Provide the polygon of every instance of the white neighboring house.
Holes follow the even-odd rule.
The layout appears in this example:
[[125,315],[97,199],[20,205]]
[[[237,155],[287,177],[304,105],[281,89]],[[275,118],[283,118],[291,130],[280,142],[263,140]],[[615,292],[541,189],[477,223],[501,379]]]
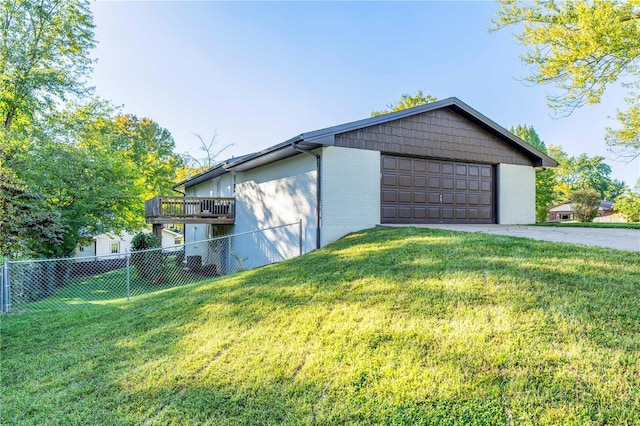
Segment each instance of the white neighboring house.
[[[256,153],[225,161],[175,186],[185,197],[157,197],[146,202],[146,221],[157,227],[164,223],[185,223],[185,243],[203,240],[218,235],[261,229],[302,220],[303,230],[303,253],[324,246],[349,233],[383,224],[464,223],[535,224],[535,171],[557,166],[557,162],[456,98],[448,99],[393,113],[305,133]],[[267,256],[259,243],[236,248],[236,255],[247,259],[246,266],[264,264]],[[203,266],[210,260],[202,259]]]
[[[111,233],[106,233],[93,236],[87,244],[76,248],[75,253],[75,258],[88,258],[82,260],[91,261],[96,260],[95,257],[107,256],[110,258],[121,258],[127,253],[131,251],[131,241],[137,233],[128,233],[124,232],[118,235]],[[181,234],[166,229],[162,229],[162,247],[167,248],[182,244],[183,238]],[[146,233],[151,231],[142,231]]]

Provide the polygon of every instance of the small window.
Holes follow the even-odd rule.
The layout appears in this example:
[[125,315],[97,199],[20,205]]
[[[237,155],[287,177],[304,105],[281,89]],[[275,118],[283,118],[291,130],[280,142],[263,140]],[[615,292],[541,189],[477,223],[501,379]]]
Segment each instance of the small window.
[[236,176],[237,175],[233,174],[233,180],[232,189],[234,195],[236,192]]
[[111,253],[114,254],[119,253],[120,249],[120,243],[118,242],[112,242],[111,245]]
[[85,251],[85,247],[83,246],[82,245],[79,249],[79,252],[83,252]]

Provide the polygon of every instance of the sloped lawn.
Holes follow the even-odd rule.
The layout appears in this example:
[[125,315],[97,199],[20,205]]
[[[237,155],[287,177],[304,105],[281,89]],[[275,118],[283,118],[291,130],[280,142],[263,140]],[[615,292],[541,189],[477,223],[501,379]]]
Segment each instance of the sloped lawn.
[[82,309],[2,316],[1,367],[2,398],[0,424],[158,425],[181,424],[430,424],[438,425],[567,424],[640,424],[640,261],[635,253],[498,236],[409,228],[380,228],[352,235],[324,249],[287,262],[227,277]]

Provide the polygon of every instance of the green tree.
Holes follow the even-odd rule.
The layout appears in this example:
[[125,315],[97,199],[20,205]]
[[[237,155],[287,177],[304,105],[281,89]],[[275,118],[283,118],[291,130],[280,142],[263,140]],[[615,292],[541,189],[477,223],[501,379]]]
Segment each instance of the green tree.
[[129,114],[125,115],[119,115],[112,119],[100,118],[89,127],[80,143],[81,145],[91,149],[111,150],[116,154],[129,160],[135,167],[139,176],[131,182],[139,186],[142,190],[141,195],[142,201],[152,198],[160,194],[171,194],[177,171],[182,165],[182,160],[180,156],[174,153],[175,142],[170,132],[149,118],[139,118],[134,115]]
[[551,84],[560,89],[559,93],[547,95],[549,104],[557,113],[567,115],[586,104],[599,103],[607,87],[620,79],[629,90],[626,100],[629,108],[625,111],[618,111],[617,117],[620,124],[618,129],[607,128],[607,143],[633,157],[640,155],[640,100],[636,91],[640,84],[640,3],[636,0],[623,2],[614,0],[578,1],[543,1],[523,2],[516,0],[499,0],[501,7],[492,23],[494,31],[511,25],[522,31],[514,36],[529,51],[521,57],[524,63],[531,65],[532,73],[526,80],[535,84]]
[[373,111],[371,114],[372,117],[383,115],[388,113],[395,112],[403,110],[430,103],[437,101],[438,99],[428,94],[424,95],[423,90],[418,90],[416,94],[412,96],[408,94],[402,94],[398,101],[388,105],[386,110],[378,111]]
[[61,243],[65,229],[61,226],[58,214],[49,210],[45,202],[30,191],[28,187],[7,167],[0,160],[0,257],[17,258],[41,254],[47,254],[47,248]]
[[61,240],[50,244],[43,243],[40,250],[42,255],[65,256],[71,255],[85,232],[98,234],[109,231],[131,230],[138,229],[143,226],[144,205],[141,201],[140,187],[132,184],[137,177],[137,172],[128,160],[111,152],[103,152],[96,150],[89,150],[76,144],[69,144],[52,141],[42,141],[27,154],[20,157],[15,170],[20,170],[20,177],[32,191],[38,194],[45,202],[49,210],[56,212],[59,218],[58,223],[65,231]]
[[556,184],[554,190],[555,201],[560,202],[569,200],[573,192],[580,189],[594,189],[599,195],[600,199],[607,199],[613,201],[625,190],[625,183],[611,178],[611,167],[605,163],[605,158],[601,156],[596,156],[590,157],[584,153],[578,156],[568,156],[559,146],[549,146],[549,154],[558,161],[559,165],[555,172],[556,176]]
[[640,222],[640,193],[628,193],[618,198],[614,206],[615,211],[624,217],[627,221],[632,222]]
[[[554,190],[556,182],[555,170],[551,169],[545,169],[536,171],[536,222],[546,222],[548,215],[548,208],[554,203]],[[542,152],[548,154],[546,146],[532,126],[522,125],[510,129],[511,132]]]
[[581,188],[572,193],[571,198],[575,218],[580,222],[591,222],[597,215],[600,202],[600,197],[597,191],[589,188]]
[[87,0],[0,0],[0,119],[5,130],[10,129],[15,121],[22,115],[32,118],[48,111],[71,96],[80,97],[89,91],[85,84],[85,79],[90,72],[92,61],[89,53],[95,45],[93,30],[93,19]]

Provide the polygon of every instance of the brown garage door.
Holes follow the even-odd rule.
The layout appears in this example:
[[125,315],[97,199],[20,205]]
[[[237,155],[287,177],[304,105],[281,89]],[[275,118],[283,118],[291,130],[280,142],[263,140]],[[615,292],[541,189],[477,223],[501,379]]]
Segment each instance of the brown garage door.
[[381,160],[381,223],[495,223],[493,195],[493,166],[489,165],[382,155]]

